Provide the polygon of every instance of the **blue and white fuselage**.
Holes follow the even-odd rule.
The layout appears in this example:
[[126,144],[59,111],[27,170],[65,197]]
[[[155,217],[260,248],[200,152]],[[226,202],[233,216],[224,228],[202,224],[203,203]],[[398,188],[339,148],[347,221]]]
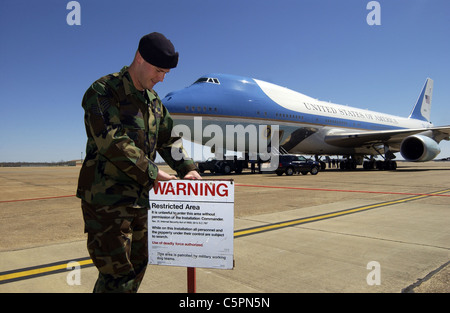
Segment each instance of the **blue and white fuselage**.
[[[171,114],[176,124],[185,125],[192,130],[188,140],[204,145],[211,141],[210,135],[203,132],[210,125],[221,126],[224,137],[224,147],[230,148],[225,142],[236,138],[236,134],[231,134],[234,138],[227,138],[227,125],[241,125],[245,130],[248,125],[254,125],[261,129],[277,125],[279,130],[279,143],[281,150],[291,153],[297,153],[317,155],[345,155],[363,159],[362,156],[384,154],[392,156],[396,152],[401,152],[404,158],[411,161],[427,161],[433,159],[440,151],[438,144],[442,139],[449,140],[450,126],[434,127],[429,120],[430,115],[433,81],[428,78],[411,114],[407,118],[321,101],[292,90],[259,80],[239,76],[220,74],[210,74],[202,77],[189,87],[178,91],[169,93],[162,101]],[[249,152],[249,139],[244,147],[234,147],[234,151]],[[201,118],[201,129],[193,123]]]

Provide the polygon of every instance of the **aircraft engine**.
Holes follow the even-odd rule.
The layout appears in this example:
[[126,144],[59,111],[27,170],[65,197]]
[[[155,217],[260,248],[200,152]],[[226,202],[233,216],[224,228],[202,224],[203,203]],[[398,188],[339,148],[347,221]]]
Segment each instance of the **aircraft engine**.
[[400,150],[401,154],[405,160],[415,162],[424,162],[429,161],[435,158],[441,151],[439,147],[438,143],[429,137],[421,135],[413,135],[408,137],[407,137],[402,141]]

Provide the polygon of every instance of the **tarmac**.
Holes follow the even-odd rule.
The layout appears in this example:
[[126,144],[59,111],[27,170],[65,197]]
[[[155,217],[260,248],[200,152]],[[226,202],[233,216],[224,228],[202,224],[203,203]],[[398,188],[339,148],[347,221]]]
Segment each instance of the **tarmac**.
[[[252,174],[247,171],[240,175],[204,175],[204,179],[233,179],[235,183],[234,257],[235,265],[233,270],[196,268],[196,288],[198,293],[361,293],[450,293],[450,162],[435,162],[419,163],[399,162],[397,171],[342,171],[332,168],[313,175],[278,176],[272,173]],[[80,167],[0,168],[0,223],[3,234],[0,244],[0,293],[91,293],[98,273],[88,257],[79,200],[74,196]],[[187,293],[186,267],[149,265],[139,293]]]

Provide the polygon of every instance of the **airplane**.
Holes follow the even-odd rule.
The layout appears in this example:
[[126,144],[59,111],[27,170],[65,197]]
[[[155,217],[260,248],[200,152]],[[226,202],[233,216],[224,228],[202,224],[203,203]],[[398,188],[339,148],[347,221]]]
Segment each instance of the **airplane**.
[[[428,78],[409,116],[402,117],[321,101],[290,89],[257,79],[227,74],[209,74],[201,77],[191,85],[183,89],[168,93],[162,101],[169,111],[174,120],[174,125],[185,125],[192,131],[183,133],[183,138],[203,145],[207,145],[214,149],[213,144],[217,145],[217,141],[210,140],[208,136],[197,134],[212,124],[221,127],[224,140],[222,147],[226,147],[226,141],[237,137],[227,138],[226,127],[241,125],[246,129],[250,125],[261,127],[267,127],[266,131],[270,134],[271,126],[278,126],[278,133],[271,135],[279,137],[279,153],[315,155],[318,160],[323,156],[345,156],[340,165],[340,169],[356,169],[356,165],[363,165],[364,169],[396,170],[397,166],[394,153],[400,152],[406,161],[425,162],[434,159],[440,152],[439,143],[443,140],[450,140],[450,126],[434,127],[430,120],[433,80]],[[246,144],[240,147],[234,146],[235,151],[249,153],[251,139],[247,135]],[[382,160],[376,160],[376,156],[381,156]],[[197,126],[200,118],[201,126]]]

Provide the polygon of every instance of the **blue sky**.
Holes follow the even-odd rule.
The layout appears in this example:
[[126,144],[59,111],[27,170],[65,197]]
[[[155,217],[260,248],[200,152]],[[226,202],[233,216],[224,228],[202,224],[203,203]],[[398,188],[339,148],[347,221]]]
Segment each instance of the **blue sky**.
[[[67,0],[1,0],[0,5],[0,67],[3,73],[0,77],[1,94],[0,103],[0,161],[55,161],[79,159],[85,148],[85,135],[81,102],[82,96],[91,83],[103,75],[119,71],[123,66],[131,64],[140,36],[155,31],[164,33],[174,44],[180,55],[179,66],[167,76],[165,82],[154,87],[162,98],[171,91],[186,87],[203,74],[218,72],[248,76],[278,84],[319,99],[401,116],[408,116],[427,77],[434,79],[432,122],[436,125],[450,125],[450,2],[446,0],[380,0],[381,12],[381,25],[369,26],[366,21],[367,13],[367,0],[270,0],[189,0],[131,1],[78,0],[81,7],[81,25],[69,26],[66,22]],[[442,153],[439,157],[450,156],[450,142],[441,142]]]

